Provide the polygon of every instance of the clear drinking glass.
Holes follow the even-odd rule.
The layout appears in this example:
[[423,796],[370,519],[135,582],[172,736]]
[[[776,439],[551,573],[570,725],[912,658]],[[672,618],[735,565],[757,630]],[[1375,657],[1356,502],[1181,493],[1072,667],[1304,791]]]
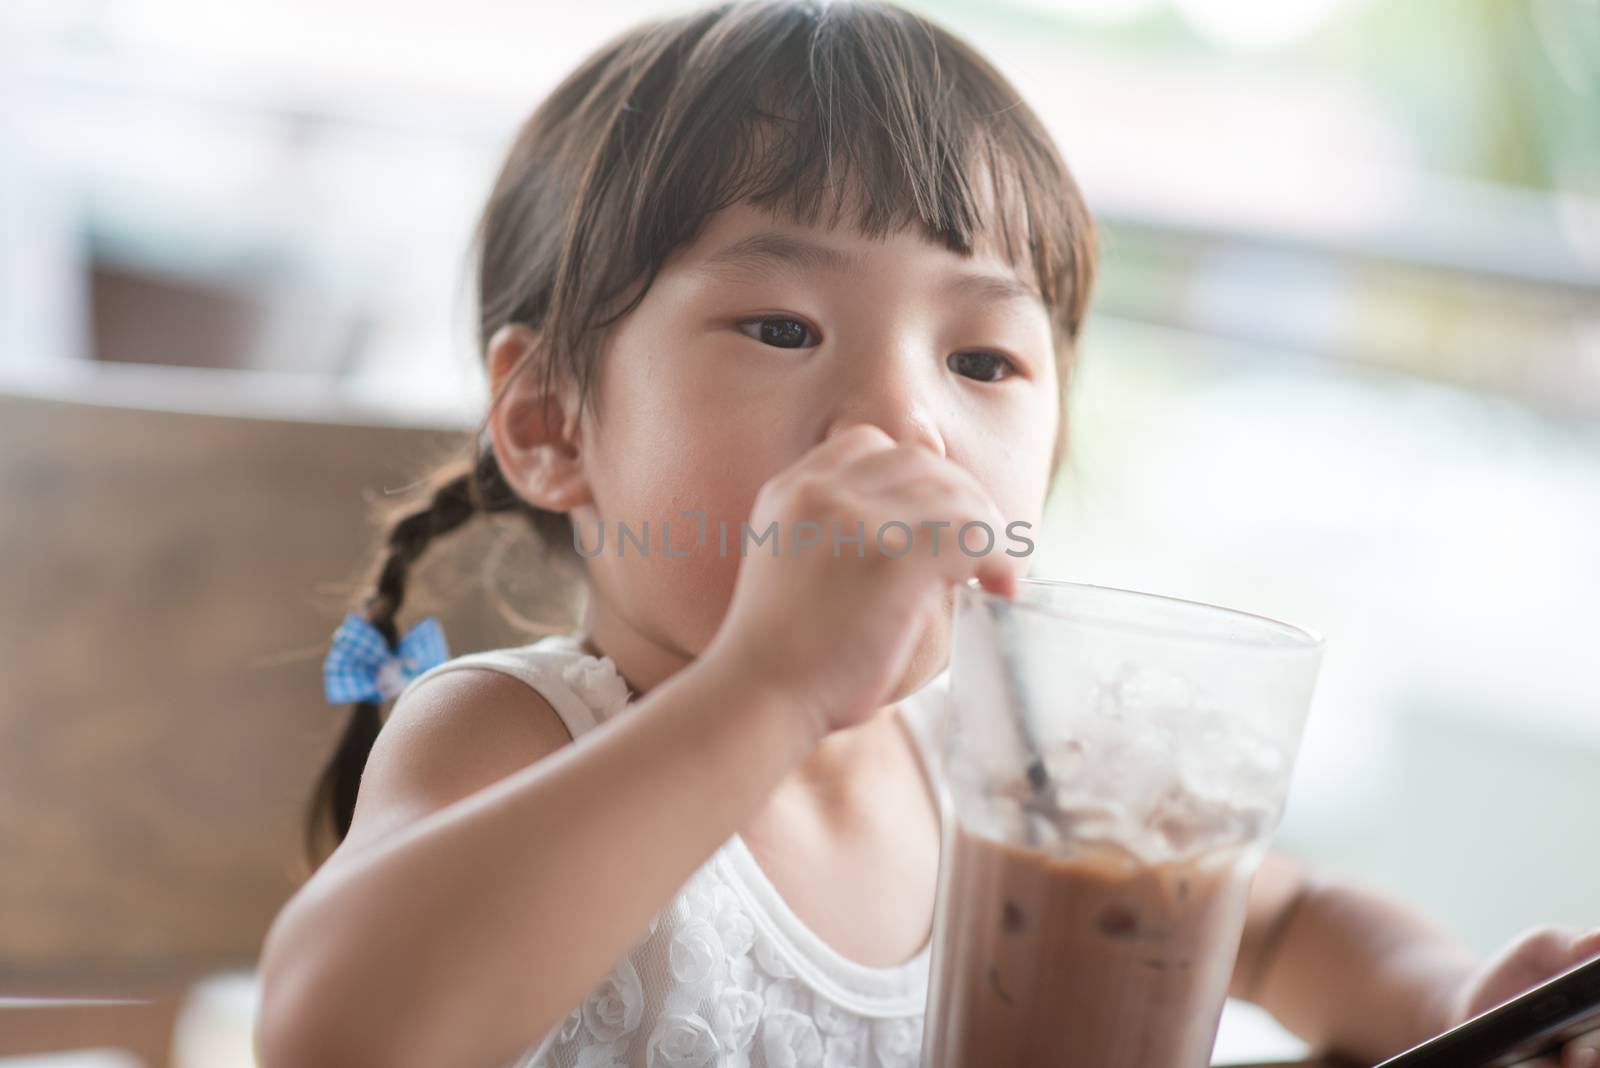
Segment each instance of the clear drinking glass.
[[1014,601],[968,585],[958,588],[951,656],[951,703],[940,748],[948,791],[922,1060],[923,1068],[1199,1068],[1208,1063],[1239,943],[1249,885],[1280,817],[1321,657],[1321,636],[1265,617],[1161,596],[1067,582],[1024,580]]

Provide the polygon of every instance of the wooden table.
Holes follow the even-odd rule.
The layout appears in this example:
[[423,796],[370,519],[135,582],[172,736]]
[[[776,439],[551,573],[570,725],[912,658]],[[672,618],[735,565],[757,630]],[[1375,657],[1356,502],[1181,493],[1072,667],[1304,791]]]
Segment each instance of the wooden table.
[[1254,1063],[1249,1064],[1231,1063],[1216,1066],[1216,1068],[1358,1068],[1350,1062],[1341,1060],[1325,1058],[1315,1058],[1309,1060],[1286,1062]]
[[68,999],[33,997],[0,997],[0,1057],[47,1053],[61,1050],[106,1047],[129,1051],[151,1066],[168,1064],[174,1027],[182,1001],[182,990],[171,990],[149,999]]

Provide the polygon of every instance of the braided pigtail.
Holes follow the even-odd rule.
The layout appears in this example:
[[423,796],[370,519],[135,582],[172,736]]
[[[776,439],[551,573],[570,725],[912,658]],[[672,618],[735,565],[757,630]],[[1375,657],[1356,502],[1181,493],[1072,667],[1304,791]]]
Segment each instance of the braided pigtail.
[[[526,516],[536,533],[549,544],[560,544],[549,540],[570,527],[566,516],[533,507],[514,493],[501,475],[492,449],[482,447],[474,463],[449,462],[424,481],[424,505],[403,510],[390,521],[372,582],[372,592],[365,598],[359,611],[384,639],[391,652],[398,648],[401,634],[396,619],[404,603],[410,571],[437,540],[456,531],[480,514],[515,512]],[[349,832],[363,769],[383,723],[378,702],[369,700],[353,703],[350,721],[315,786],[304,826],[304,848],[313,867]]]

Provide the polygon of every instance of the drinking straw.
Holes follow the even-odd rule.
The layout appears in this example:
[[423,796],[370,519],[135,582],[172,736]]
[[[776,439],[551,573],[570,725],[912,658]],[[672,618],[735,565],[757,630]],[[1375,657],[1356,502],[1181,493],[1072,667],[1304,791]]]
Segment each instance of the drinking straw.
[[[1012,714],[1011,721],[1027,764],[1026,777],[1032,790],[1034,804],[1052,812],[1055,808],[1055,789],[1032,727],[1032,717],[1016,656],[1020,645],[1014,617],[1015,602],[1008,600],[998,605],[994,616],[997,633],[997,645]],[[1039,835],[1032,821],[1024,821],[1029,845],[1040,845]]]

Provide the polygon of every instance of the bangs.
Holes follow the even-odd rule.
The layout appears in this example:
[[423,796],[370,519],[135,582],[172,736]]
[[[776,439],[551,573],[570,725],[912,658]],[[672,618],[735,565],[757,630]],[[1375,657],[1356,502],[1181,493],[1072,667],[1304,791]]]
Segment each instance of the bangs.
[[930,240],[966,257],[986,241],[1020,273],[1031,272],[1055,322],[1057,342],[1070,342],[1079,332],[1094,260],[1094,230],[1074,183],[1042,125],[1002,76],[960,40],[907,12],[879,5],[762,3],[733,6],[691,44],[654,109],[631,102],[621,113],[629,123],[648,123],[626,212],[626,241],[644,275],[651,278],[675,247],[692,240],[709,215],[731,204],[747,202],[807,225],[850,225],[871,238],[915,227]]
[[[634,310],[676,248],[690,244],[715,212],[742,202],[810,226],[849,225],[872,239],[909,229],[964,257],[990,246],[1022,277],[1032,276],[1049,315],[1064,399],[1095,274],[1098,241],[1089,209],[1046,129],[1008,81],[959,37],[890,3],[813,0],[740,0],[648,23],[612,39],[569,75],[534,113],[516,139],[479,224],[479,333],[483,345],[508,321],[533,326],[539,342],[525,357],[549,383],[558,373],[571,378],[587,400],[607,328]],[[1064,451],[1066,420],[1062,418],[1055,458]]]

